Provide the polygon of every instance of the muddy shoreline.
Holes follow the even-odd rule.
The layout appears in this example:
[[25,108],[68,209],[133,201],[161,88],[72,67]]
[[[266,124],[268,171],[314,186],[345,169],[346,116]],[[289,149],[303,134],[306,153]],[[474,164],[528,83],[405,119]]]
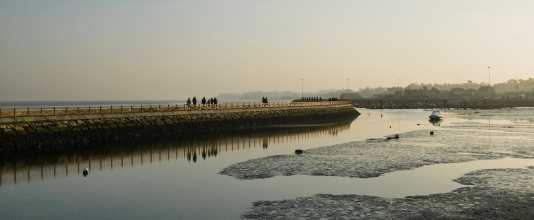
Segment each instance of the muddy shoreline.
[[[400,134],[400,140],[381,140],[359,141],[307,150],[301,155],[278,155],[250,160],[231,165],[221,170],[220,174],[244,180],[269,178],[277,176],[305,175],[318,176],[335,176],[361,178],[371,178],[397,171],[412,169],[428,165],[505,158],[534,158],[534,134],[530,125],[506,124],[491,124],[491,120],[509,120],[514,123],[513,115],[495,115],[489,114],[469,114],[458,116],[469,119],[467,122],[458,123],[437,130],[435,135],[429,135],[429,128]],[[531,182],[534,178],[534,166],[522,169],[489,169],[470,172],[453,181],[466,186],[444,193],[396,198],[361,195],[340,195],[322,194],[276,201],[257,201],[242,215],[242,219],[530,219],[534,218],[534,186]],[[484,121],[480,119],[490,121],[489,125]]]
[[[400,140],[378,141],[359,141],[307,150],[302,155],[278,155],[250,160],[234,164],[222,170],[219,174],[232,176],[239,179],[255,179],[268,178],[276,176],[306,175],[323,176],[334,176],[367,178],[380,176],[385,173],[416,168],[427,165],[446,163],[464,162],[485,159],[497,159],[507,157],[534,158],[534,150],[530,146],[534,145],[534,134],[529,135],[523,134],[493,134],[487,131],[438,130],[434,136],[429,136],[427,129],[400,134]],[[510,146],[510,139],[515,139],[514,144]]]
[[455,181],[471,187],[463,187],[448,193],[436,194],[392,199],[372,196],[358,195],[338,195],[320,194],[312,196],[280,201],[262,201],[254,202],[252,208],[242,215],[242,219],[386,219],[530,219],[534,218],[534,210],[530,207],[534,206],[534,191],[530,180],[534,177],[534,169],[500,169],[476,171],[465,175]]

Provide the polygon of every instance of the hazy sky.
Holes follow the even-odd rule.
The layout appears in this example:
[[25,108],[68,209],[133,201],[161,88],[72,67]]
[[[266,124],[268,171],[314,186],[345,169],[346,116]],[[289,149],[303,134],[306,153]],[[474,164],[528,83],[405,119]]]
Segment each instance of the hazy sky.
[[392,86],[398,78],[401,85],[413,82],[442,82],[487,81],[487,65],[493,65],[493,81],[502,81],[512,78],[534,77],[534,1],[492,0],[371,0],[367,1],[347,0],[171,0],[167,1],[115,0],[0,0],[0,100],[85,99],[178,99],[194,95],[213,95],[223,92],[238,92],[254,90],[299,90],[299,79],[304,78],[306,91],[345,87],[348,77],[352,89],[370,86]]

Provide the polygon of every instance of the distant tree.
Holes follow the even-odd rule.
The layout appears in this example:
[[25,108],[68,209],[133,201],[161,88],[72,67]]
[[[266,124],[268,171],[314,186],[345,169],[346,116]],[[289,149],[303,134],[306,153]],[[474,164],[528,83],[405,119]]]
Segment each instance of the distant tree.
[[489,86],[483,86],[478,89],[478,93],[483,96],[486,97],[491,97],[495,96],[495,91],[493,87]]

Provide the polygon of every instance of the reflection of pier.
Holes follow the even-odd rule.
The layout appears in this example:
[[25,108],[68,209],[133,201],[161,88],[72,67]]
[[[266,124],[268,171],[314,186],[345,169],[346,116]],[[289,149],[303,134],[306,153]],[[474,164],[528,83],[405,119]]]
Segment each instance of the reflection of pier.
[[46,180],[52,178],[58,178],[72,176],[81,176],[82,169],[89,168],[91,173],[106,170],[129,168],[148,164],[183,159],[195,163],[226,153],[237,151],[242,151],[259,148],[266,150],[273,144],[295,144],[302,143],[315,137],[334,136],[350,127],[350,121],[342,124],[324,126],[291,128],[279,131],[263,132],[253,134],[224,137],[207,138],[206,140],[195,140],[184,142],[168,144],[160,144],[134,147],[130,146],[107,148],[89,152],[67,153],[62,155],[42,156],[38,158],[28,159],[22,156],[18,159],[4,159],[0,164],[0,186]]

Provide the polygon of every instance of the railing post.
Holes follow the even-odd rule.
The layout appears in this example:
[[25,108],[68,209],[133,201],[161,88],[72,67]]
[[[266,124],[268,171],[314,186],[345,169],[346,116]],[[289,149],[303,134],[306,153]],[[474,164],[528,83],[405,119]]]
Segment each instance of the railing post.
[[89,114],[91,111],[91,106],[89,104],[88,109]]
[[113,107],[114,106],[110,105],[110,113],[113,114]]
[[102,106],[99,106],[99,113],[102,113]]
[[15,122],[16,120],[16,109],[14,105],[13,107],[13,118]]
[[123,111],[123,105],[121,105],[120,108],[120,112],[122,115]]
[[56,113],[56,107],[53,107],[53,114],[55,117]]

